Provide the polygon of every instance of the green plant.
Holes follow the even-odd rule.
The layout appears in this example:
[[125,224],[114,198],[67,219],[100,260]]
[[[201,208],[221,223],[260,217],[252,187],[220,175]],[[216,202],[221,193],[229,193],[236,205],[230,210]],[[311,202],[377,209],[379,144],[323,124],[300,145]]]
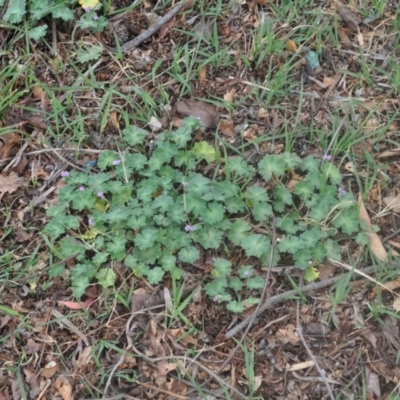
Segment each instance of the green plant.
[[[48,25],[45,18],[51,16],[54,20],[70,21],[74,19],[73,9],[79,4],[77,0],[14,0],[9,2],[5,13],[2,20],[11,24],[17,24],[22,23],[25,17],[29,24],[29,37],[34,40],[38,40],[47,34]],[[78,26],[82,29],[89,29],[96,32],[102,31],[106,26],[107,22],[104,16],[99,17],[96,13],[101,7],[97,0],[87,1],[79,0],[79,2],[85,10],[78,22]],[[0,0],[0,7],[4,6],[6,0]],[[42,25],[36,25],[40,22],[44,22]]]
[[[63,172],[67,184],[60,189],[58,204],[48,209],[47,213],[51,220],[42,231],[56,241],[54,245],[58,256],[65,257],[75,253],[77,262],[71,273],[74,296],[80,298],[93,279],[104,287],[112,286],[116,278],[115,272],[104,266],[111,260],[124,263],[139,277],[144,277],[152,284],[158,284],[167,272],[175,281],[183,277],[183,265],[197,263],[203,251],[213,249],[216,253],[209,281],[205,287],[206,293],[217,302],[228,302],[227,308],[234,312],[242,312],[245,306],[259,301],[253,296],[253,291],[263,288],[264,282],[254,265],[268,265],[271,248],[268,223],[272,213],[276,214],[279,231],[279,241],[274,252],[274,264],[278,263],[282,255],[291,257],[296,266],[305,270],[305,280],[316,279],[315,263],[322,262],[326,257],[340,259],[340,247],[334,239],[337,233],[349,235],[357,233],[360,229],[356,200],[342,186],[342,176],[326,155],[322,161],[308,155],[304,160],[291,153],[264,156],[256,170],[240,157],[227,158],[224,169],[215,172],[213,180],[201,173],[205,163],[214,163],[219,157],[214,147],[203,141],[191,145],[191,134],[200,127],[199,121],[190,116],[178,130],[161,134],[154,142],[154,151],[146,157],[143,143],[149,132],[129,124],[122,132],[123,143],[119,147],[129,149],[119,153],[107,149],[98,158],[99,172]],[[248,261],[237,268],[232,266],[229,256],[234,251],[242,251]],[[287,187],[289,173],[296,171],[301,177],[291,192]],[[64,267],[58,266],[50,270],[51,276],[64,274]],[[268,190],[260,183],[261,179],[272,188]]]

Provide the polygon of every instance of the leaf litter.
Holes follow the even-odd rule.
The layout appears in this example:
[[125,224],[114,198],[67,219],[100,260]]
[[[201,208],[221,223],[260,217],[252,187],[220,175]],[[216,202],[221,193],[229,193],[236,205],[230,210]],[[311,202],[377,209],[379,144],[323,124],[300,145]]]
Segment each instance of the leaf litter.
[[[324,2],[326,20],[335,12],[339,17],[338,46],[325,37],[323,46],[311,35],[307,40],[293,35],[291,23],[270,17],[276,13],[271,2],[246,0],[221,14],[217,22],[199,17],[199,11],[189,7],[162,24],[156,32],[146,38],[120,62],[109,55],[91,70],[99,82],[120,83],[137,104],[142,104],[142,93],[130,89],[140,87],[146,93],[156,93],[159,85],[167,87],[171,96],[171,112],[182,118],[189,115],[201,119],[212,145],[217,132],[235,145],[243,140],[253,144],[268,134],[272,139],[261,144],[258,151],[282,152],[285,145],[279,138],[289,122],[299,132],[293,147],[299,155],[315,154],[322,157],[323,149],[304,135],[317,122],[331,136],[334,112],[347,116],[347,130],[360,126],[359,135],[365,137],[348,173],[350,186],[355,171],[362,171],[362,180],[367,178],[365,149],[386,166],[389,179],[373,188],[361,203],[360,214],[370,227],[371,250],[381,261],[387,258],[387,243],[398,242],[398,235],[384,241],[398,230],[398,197],[399,151],[394,145],[400,121],[394,116],[398,109],[398,94],[388,79],[379,73],[379,67],[385,70],[392,47],[389,20],[369,20],[370,28],[355,9],[338,2]],[[192,324],[190,331],[178,318],[169,327],[165,320],[165,297],[165,293],[139,280],[134,281],[141,290],[132,294],[130,308],[117,302],[107,309],[108,292],[93,297],[87,296],[82,303],[72,302],[67,281],[49,277],[47,268],[30,267],[35,277],[25,281],[17,263],[11,280],[18,289],[6,283],[2,293],[1,323],[3,362],[16,365],[24,350],[35,356],[23,370],[29,396],[36,399],[40,394],[68,399],[74,395],[87,396],[84,385],[70,373],[81,376],[97,388],[101,385],[94,358],[99,352],[98,343],[103,340],[118,344],[100,354],[101,367],[110,377],[108,388],[113,394],[122,391],[139,398],[193,398],[191,383],[179,379],[177,373],[187,369],[200,383],[217,371],[236,344],[224,336],[231,326],[233,316],[198,292],[197,303],[191,303],[183,313]],[[0,203],[11,212],[2,218],[0,256],[12,249],[19,258],[44,250],[38,238],[28,233],[32,226],[39,230],[46,219],[45,209],[54,199],[54,191],[42,197],[54,174],[72,166],[81,168],[98,155],[81,151],[116,147],[123,100],[116,98],[110,120],[100,125],[96,105],[102,94],[83,85],[71,95],[74,104],[70,118],[85,115],[85,130],[101,137],[95,146],[90,137],[84,138],[84,149],[78,147],[75,140],[64,138],[73,151],[53,151],[47,147],[46,129],[53,129],[58,125],[42,113],[49,108],[49,99],[41,87],[57,87],[59,82],[66,86],[79,82],[75,70],[67,67],[56,75],[50,63],[37,65],[41,85],[33,88],[33,102],[24,114],[13,109],[3,117],[3,127],[11,127],[20,124],[26,135],[8,134],[0,136],[0,161],[3,168],[26,143],[22,154],[25,161],[0,174]],[[300,315],[306,338],[329,377],[332,387],[345,398],[362,391],[363,383],[358,375],[350,372],[363,369],[370,398],[385,396],[399,383],[400,371],[395,362],[396,353],[389,345],[399,348],[397,319],[387,319],[382,327],[367,318],[368,304],[376,295],[366,280],[357,282],[341,303],[334,302],[335,289],[328,294],[316,289],[307,293],[308,302],[302,304]],[[319,377],[298,339],[295,320],[296,311],[292,300],[283,301],[260,316],[247,337],[256,347],[255,379],[257,394],[263,398],[321,398],[326,395],[320,384]],[[156,76],[153,83],[146,75],[156,60],[161,60],[165,72],[176,48],[191,41],[179,30],[185,30],[209,42],[217,31],[220,43],[231,47],[232,64],[218,68],[211,65],[200,68],[184,97],[180,88],[166,73]],[[280,41],[282,52],[270,52],[260,61],[249,55],[249,66],[244,66],[239,54],[248,54],[254,30],[266,22]],[[268,86],[271,76],[285,66],[290,57],[298,57],[292,72],[297,78],[297,85],[284,85],[282,101],[276,104]],[[234,388],[246,396],[249,379],[244,368],[244,356],[239,352],[220,374]],[[0,394],[9,397],[12,392],[18,395],[16,375],[10,370],[0,378]],[[134,11],[128,21],[139,29],[135,34],[140,35],[148,29],[147,15]],[[374,88],[366,76],[364,81],[353,77],[365,66],[360,62],[363,58],[372,64],[371,72],[380,89]],[[279,272],[273,272],[271,291],[293,289]],[[146,356],[138,358],[133,350],[122,359],[121,354],[135,334],[140,338],[137,350]],[[321,281],[331,279],[340,269],[335,265],[319,266]],[[387,140],[376,140],[374,132],[392,119]],[[34,329],[16,338],[14,331],[27,317]],[[162,116],[152,115],[150,120],[137,122],[158,131]],[[215,380],[204,389],[222,395],[222,382]],[[319,58],[307,70],[305,46]],[[240,98],[241,104],[234,112],[212,104],[235,103]],[[195,284],[204,277],[194,269],[186,273]],[[208,370],[202,369],[186,355],[189,350],[198,352],[198,362]],[[88,306],[86,319],[68,311]],[[66,59],[75,46],[72,41],[59,54]],[[141,377],[133,384],[123,375],[132,371]],[[383,288],[384,303],[399,309]],[[373,112],[375,120],[363,126],[360,122]],[[29,204],[39,196],[41,200],[32,213]],[[35,50],[41,60],[47,51],[39,46]],[[349,246],[349,254],[357,260],[358,250]],[[67,270],[78,261],[73,257],[65,263]],[[128,5],[114,0],[115,11]],[[388,4],[383,16],[395,16]],[[131,314],[137,326],[126,328]],[[151,2],[144,2],[145,11],[153,12]],[[52,139],[53,148],[68,147]],[[255,310],[251,308],[238,317],[243,319]],[[381,230],[375,233],[369,215]],[[355,102],[355,112],[349,112],[349,102]],[[351,380],[355,383],[351,390],[343,388]],[[33,127],[42,133],[37,137],[31,135]],[[17,292],[23,293],[23,285],[28,285],[26,298]],[[77,37],[90,40],[83,30]],[[5,233],[9,227],[17,228],[11,235]],[[62,350],[64,358],[60,359],[56,346]],[[389,288],[395,291],[399,286],[394,282]],[[303,100],[300,109],[297,101],[300,94]],[[65,360],[71,360],[66,369],[62,366]],[[62,104],[66,97],[56,94]],[[170,281],[163,284],[171,292]],[[129,282],[121,279],[121,288]],[[255,157],[256,152],[249,152],[248,157]],[[44,290],[48,281],[53,286]],[[15,242],[25,244],[15,248]],[[53,315],[47,311],[57,308]]]

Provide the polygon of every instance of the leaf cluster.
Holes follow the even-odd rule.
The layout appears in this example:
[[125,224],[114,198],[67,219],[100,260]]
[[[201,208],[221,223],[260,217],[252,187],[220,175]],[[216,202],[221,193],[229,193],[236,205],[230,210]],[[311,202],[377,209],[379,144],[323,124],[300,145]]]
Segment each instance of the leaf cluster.
[[[309,157],[302,159],[293,154],[267,155],[259,162],[257,169],[251,167],[240,157],[225,160],[225,173],[214,179],[205,176],[200,166],[216,161],[216,149],[205,142],[191,143],[192,133],[201,126],[195,118],[187,118],[178,130],[161,134],[155,141],[152,154],[145,154],[143,143],[150,133],[135,126],[127,126],[122,133],[126,151],[119,153],[108,149],[99,156],[97,164],[99,172],[71,172],[66,179],[66,185],[60,189],[58,205],[48,208],[50,220],[43,231],[57,242],[57,251],[62,257],[77,253],[77,263],[71,274],[74,296],[81,297],[89,283],[94,279],[104,286],[113,285],[114,274],[106,274],[104,268],[112,260],[128,266],[137,277],[144,277],[152,284],[158,284],[167,273],[175,279],[182,278],[185,265],[198,262],[202,252],[212,249],[222,256],[215,258],[209,281],[205,287],[206,293],[216,301],[228,302],[228,310],[241,313],[247,303],[256,301],[251,294],[263,287],[264,281],[255,269],[247,264],[234,269],[229,260],[229,252],[235,248],[240,251],[255,265],[268,265],[271,251],[271,237],[267,234],[271,215],[276,214],[279,239],[272,263],[277,264],[282,256],[291,257],[296,266],[309,271],[308,276],[314,276],[312,266],[328,257],[340,259],[340,248],[335,240],[336,233],[357,234],[360,230],[356,203],[352,195],[337,190],[342,181],[340,172],[334,165]],[[299,179],[293,190],[289,190],[286,184],[291,171],[297,171]],[[267,190],[260,182],[261,178],[273,189]],[[63,274],[63,269],[57,269],[54,274]],[[244,300],[240,300],[241,293],[245,293]]]
[[[14,0],[9,2],[8,6],[3,16],[3,21],[16,25],[26,21],[29,25],[29,38],[37,41],[46,35],[48,28],[46,17],[51,16],[56,21],[70,21],[74,19],[74,10],[78,4],[76,0]],[[101,7],[98,1],[94,1],[95,6],[87,8],[87,12],[83,13],[78,22],[78,26],[82,29],[89,29],[95,32],[100,32],[106,27],[107,23],[106,19],[102,16],[98,17],[96,13]],[[5,0],[0,0],[0,7],[4,6]]]

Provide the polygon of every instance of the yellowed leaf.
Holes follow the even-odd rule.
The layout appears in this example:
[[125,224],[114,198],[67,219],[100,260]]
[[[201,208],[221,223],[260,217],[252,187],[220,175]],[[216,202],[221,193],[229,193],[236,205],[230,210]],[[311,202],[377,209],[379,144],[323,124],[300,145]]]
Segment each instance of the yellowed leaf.
[[359,218],[364,221],[367,225],[367,229],[370,237],[370,244],[371,250],[377,258],[383,261],[387,261],[387,253],[377,233],[373,231],[371,222],[363,201],[362,197],[360,192],[358,197],[359,207]]

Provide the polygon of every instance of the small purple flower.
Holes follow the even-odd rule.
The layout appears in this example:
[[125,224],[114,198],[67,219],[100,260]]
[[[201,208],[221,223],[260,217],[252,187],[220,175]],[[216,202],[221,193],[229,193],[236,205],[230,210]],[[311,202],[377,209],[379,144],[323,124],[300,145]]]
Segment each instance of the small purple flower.
[[93,8],[94,7],[88,6],[84,8],[85,12],[90,12]]
[[347,192],[343,187],[339,187],[338,191],[339,193],[339,195],[343,196],[347,194]]
[[100,198],[104,198],[104,193],[100,191],[97,193],[98,198],[99,197]]
[[249,270],[245,270],[244,273],[245,276],[248,276],[250,274]]
[[214,302],[218,302],[219,300],[219,296],[217,295],[215,296],[214,296],[213,300]]
[[64,178],[69,176],[69,172],[67,171],[62,171],[61,174],[62,177]]
[[120,164],[121,162],[121,160],[117,159],[113,161],[112,164],[114,166],[116,166]]
[[190,183],[185,181],[181,183],[183,184],[182,185],[185,187],[187,187],[189,184]]
[[332,160],[332,156],[326,153],[325,153],[322,158],[322,159],[326,161],[330,161]]
[[85,191],[85,187],[83,186],[81,186],[77,189],[82,192]]
[[196,225],[192,226],[188,224],[189,225],[186,225],[184,229],[185,229],[186,232],[191,232],[195,230],[196,230],[197,227],[195,226]]
[[93,218],[88,218],[88,224],[89,226],[93,226],[94,225],[94,221]]
[[96,14],[94,14],[93,19],[94,20],[98,20],[99,18],[100,17]]
[[308,263],[309,265],[313,265],[314,262],[311,260],[309,260]]

